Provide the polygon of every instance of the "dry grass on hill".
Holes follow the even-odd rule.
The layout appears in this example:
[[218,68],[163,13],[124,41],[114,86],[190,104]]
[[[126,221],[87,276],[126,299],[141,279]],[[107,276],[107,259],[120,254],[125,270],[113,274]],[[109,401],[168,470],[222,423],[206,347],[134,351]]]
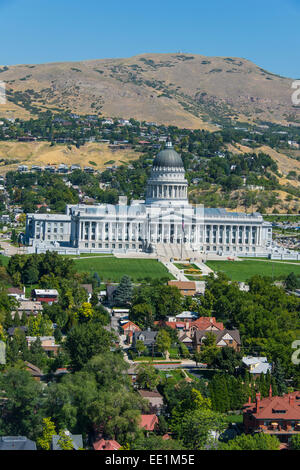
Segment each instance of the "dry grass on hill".
[[93,165],[95,169],[105,169],[105,162],[114,161],[116,165],[123,161],[127,162],[138,158],[140,154],[132,150],[118,150],[114,151],[108,148],[108,144],[88,143],[78,149],[74,146],[70,146],[59,144],[53,146],[49,143],[45,142],[32,142],[28,143],[14,142],[0,142],[0,159],[14,160],[18,160],[19,163],[5,165],[1,162],[0,167],[0,175],[10,170],[15,169],[21,164],[46,166],[47,164],[58,165],[64,163],[68,165],[75,164],[80,164],[82,168],[85,166],[92,166],[90,162],[94,162],[97,166]]

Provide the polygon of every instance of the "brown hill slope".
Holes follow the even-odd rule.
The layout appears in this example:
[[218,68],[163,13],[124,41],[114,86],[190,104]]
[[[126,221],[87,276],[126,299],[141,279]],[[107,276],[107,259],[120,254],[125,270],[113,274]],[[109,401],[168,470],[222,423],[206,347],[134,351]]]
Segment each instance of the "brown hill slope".
[[[114,162],[115,165],[120,165],[124,162],[128,162],[138,158],[140,154],[131,150],[120,150],[114,151],[109,148],[107,144],[91,143],[87,143],[78,149],[74,146],[69,146],[58,144],[53,146],[49,143],[45,142],[32,142],[28,143],[12,142],[0,142],[0,158],[7,161],[0,163],[0,175],[4,174],[8,171],[15,170],[20,164],[45,166],[49,164],[54,165],[58,165],[64,163],[69,165],[74,164],[80,164],[82,168],[85,166],[92,166],[96,169],[104,170],[108,162]],[[16,161],[18,163],[10,163],[10,161]]]
[[0,115],[27,117],[37,109],[68,109],[78,113],[101,113],[106,116],[133,117],[137,119],[192,128],[214,128],[208,122],[220,117],[228,117],[251,121],[256,118],[285,123],[290,119],[296,119],[297,109],[292,106],[291,97],[291,79],[269,73],[248,60],[237,58],[206,57],[201,55],[175,54],[145,54],[125,59],[108,59],[66,63],[54,63],[38,65],[19,65],[0,68],[0,79],[7,82],[8,104],[0,108]]

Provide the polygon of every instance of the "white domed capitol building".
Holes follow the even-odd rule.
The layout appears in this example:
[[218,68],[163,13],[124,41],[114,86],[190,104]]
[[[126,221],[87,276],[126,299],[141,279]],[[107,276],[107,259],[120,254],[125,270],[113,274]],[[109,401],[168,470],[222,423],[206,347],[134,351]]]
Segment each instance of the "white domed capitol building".
[[88,205],[67,205],[66,214],[28,214],[26,222],[26,242],[33,252],[43,252],[47,250],[54,250],[62,253],[95,252],[137,253],[138,252],[151,253],[166,257],[183,258],[213,254],[226,255],[245,255],[265,253],[272,240],[272,231],[271,224],[264,221],[259,213],[250,214],[231,212],[217,208],[206,208],[188,203],[188,185],[182,160],[179,154],[174,150],[171,142],[167,142],[166,147],[154,159],[151,174],[148,180],[145,200],[134,200],[127,206],[127,198],[121,196],[117,205],[106,204]]

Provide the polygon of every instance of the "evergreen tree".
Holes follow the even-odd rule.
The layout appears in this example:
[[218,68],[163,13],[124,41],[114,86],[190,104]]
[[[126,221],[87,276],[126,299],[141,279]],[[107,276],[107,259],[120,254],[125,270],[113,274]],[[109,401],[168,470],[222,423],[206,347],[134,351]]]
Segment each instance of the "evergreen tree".
[[227,386],[226,380],[226,376],[219,374],[215,374],[213,378],[209,384],[209,388],[210,396],[212,404],[212,410],[220,412],[227,412],[230,408],[230,399]]
[[13,322],[14,322],[14,326],[16,327],[21,326],[21,323],[19,313],[20,312],[16,311]]
[[26,326],[28,321],[28,318],[26,313],[25,312],[25,311],[22,312],[21,321],[21,326]]
[[291,272],[286,278],[285,283],[286,289],[290,291],[293,291],[298,288],[299,284],[298,278],[297,277],[294,272]]
[[132,298],[133,289],[132,284],[130,277],[125,275],[122,278],[119,285],[116,290],[114,294],[114,301],[115,305],[121,306],[125,306],[129,304],[131,302]]
[[10,311],[8,312],[7,312],[5,316],[4,327],[6,330],[14,325],[14,320],[13,322],[11,311]]
[[98,295],[96,291],[93,290],[92,296],[91,297],[90,302],[92,306],[92,307],[96,307],[98,305],[99,301]]
[[274,369],[273,376],[274,377],[277,388],[278,394],[281,396],[285,393],[287,392],[287,387],[285,383],[285,372],[284,368],[281,363],[280,359],[279,358],[275,361],[274,365]]

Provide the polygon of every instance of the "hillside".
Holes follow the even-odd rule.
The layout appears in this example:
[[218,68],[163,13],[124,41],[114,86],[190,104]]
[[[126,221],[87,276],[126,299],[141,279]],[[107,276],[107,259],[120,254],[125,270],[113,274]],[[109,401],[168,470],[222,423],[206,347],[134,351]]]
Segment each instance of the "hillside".
[[21,117],[26,119],[40,111],[48,109],[56,110],[67,109],[80,114],[101,113],[105,116],[117,116],[125,118],[133,118],[181,127],[215,129],[213,122],[231,117],[243,122],[258,119],[284,123],[297,120],[297,109],[291,104],[291,79],[278,76],[264,70],[248,60],[237,58],[226,58],[174,53],[175,54],[144,54],[130,58],[94,60],[90,61],[33,65],[1,66],[0,71],[0,79],[7,83],[8,104],[1,107],[0,113],[2,117]]
[[[15,170],[19,164],[37,165],[44,166],[48,164],[57,165],[64,163],[68,165],[75,164],[80,164],[82,168],[85,166],[92,166],[96,169],[105,169],[105,163],[114,161],[117,164],[123,162],[127,162],[139,158],[139,153],[129,150],[122,150],[112,151],[107,144],[91,143],[87,143],[78,149],[74,146],[60,145],[51,146],[51,144],[46,142],[32,142],[28,143],[12,142],[0,142],[0,158],[7,161],[0,163],[0,174],[3,174],[10,170]],[[9,163],[9,161],[18,161],[18,163]]]

